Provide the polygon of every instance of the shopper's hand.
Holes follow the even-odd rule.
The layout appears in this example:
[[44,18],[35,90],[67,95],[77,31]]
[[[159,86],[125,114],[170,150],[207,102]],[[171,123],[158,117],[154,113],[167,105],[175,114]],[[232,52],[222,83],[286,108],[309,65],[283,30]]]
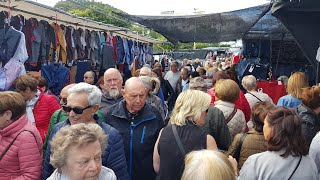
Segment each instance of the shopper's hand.
[[238,175],[237,163],[236,159],[229,155],[228,159],[231,164],[236,175],[237,177]]

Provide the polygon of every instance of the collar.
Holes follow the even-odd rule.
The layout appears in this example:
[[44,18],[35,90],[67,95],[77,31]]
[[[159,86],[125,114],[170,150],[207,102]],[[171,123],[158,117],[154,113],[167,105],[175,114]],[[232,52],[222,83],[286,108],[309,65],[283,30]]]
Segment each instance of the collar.
[[215,100],[215,105],[228,106],[226,107],[234,108],[235,106],[235,104],[233,103],[228,102],[220,100],[216,101]]

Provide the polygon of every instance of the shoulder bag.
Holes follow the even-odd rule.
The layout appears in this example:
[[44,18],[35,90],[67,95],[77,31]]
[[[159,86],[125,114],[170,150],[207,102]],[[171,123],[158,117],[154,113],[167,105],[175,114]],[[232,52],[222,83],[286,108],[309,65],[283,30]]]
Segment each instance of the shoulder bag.
[[0,162],[4,156],[13,144],[17,138],[22,132],[27,131],[31,133],[34,137],[37,143],[38,143],[35,135],[32,131],[26,130],[24,130],[19,133],[17,135],[10,143],[1,154],[0,157]]
[[241,138],[239,143],[233,155],[233,156],[237,161],[238,162],[239,162],[241,149],[242,149],[242,145],[246,136],[247,136],[247,133],[245,133]]
[[234,109],[227,119],[226,118],[226,123],[228,123],[235,115],[237,111],[237,110],[235,107]]

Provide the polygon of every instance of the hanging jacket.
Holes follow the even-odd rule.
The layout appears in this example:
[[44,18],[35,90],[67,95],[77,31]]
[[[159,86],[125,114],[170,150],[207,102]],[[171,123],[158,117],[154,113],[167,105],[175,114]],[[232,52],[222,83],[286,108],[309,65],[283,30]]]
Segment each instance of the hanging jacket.
[[164,124],[159,111],[154,107],[146,103],[142,110],[137,114],[131,118],[130,118],[127,110],[125,106],[125,99],[110,108],[108,113],[106,117],[107,123],[114,127],[121,133],[123,137],[129,175],[131,180],[140,180],[144,179],[149,180],[155,179],[156,175],[153,169],[153,149],[159,133]]
[[[104,152],[102,156],[102,165],[107,167],[113,170],[117,177],[117,180],[127,180],[129,179],[127,169],[126,161],[124,152],[123,143],[122,137],[118,130],[103,122],[95,116],[96,123],[101,127],[108,136],[108,140],[107,147]],[[43,163],[43,172],[42,179],[46,179],[54,172],[54,168],[53,167],[50,163],[51,146],[52,145],[48,144]],[[70,124],[69,120],[67,120],[57,124],[52,131],[52,132],[49,137],[49,141],[51,140],[58,131],[60,129]]]
[[45,36],[45,41],[43,41],[42,48],[45,52],[43,52],[44,59],[48,60],[50,58],[48,57],[54,56],[51,54],[50,56],[50,50],[51,44],[54,48],[55,50],[56,46],[56,42],[54,29],[52,27],[47,21],[41,20],[40,23],[41,24],[44,26]]
[[16,30],[13,27],[9,27],[9,28],[6,32],[6,28],[1,29],[0,32],[0,62],[2,62],[2,66],[4,66],[14,55],[20,42],[21,34],[20,32]]
[[54,30],[55,30],[56,40],[57,41],[56,44],[56,54],[54,53],[54,49],[55,51],[53,44],[50,48],[50,53],[51,57],[49,57],[49,60],[55,60],[55,59],[57,55],[58,60],[61,60],[64,65],[66,62],[66,51],[67,53],[66,46],[66,42],[64,34],[62,28],[58,25],[55,24],[57,23],[52,23],[51,25]]
[[51,92],[55,95],[59,95],[63,87],[68,83],[69,77],[69,69],[65,67],[65,66],[58,63],[51,63],[51,64],[44,66],[42,66],[41,71],[41,76],[45,78],[48,82],[48,87],[53,91]]
[[33,114],[35,119],[35,123],[38,130],[40,134],[43,141],[44,142],[46,134],[47,134],[51,116],[52,116],[54,112],[60,108],[60,106],[57,101],[55,97],[51,95],[45,94],[41,88],[38,88],[38,91],[39,89],[41,93],[38,100],[34,106],[33,110]]
[[20,131],[27,130],[32,131],[35,137],[28,131],[22,132],[17,138],[0,162],[0,180],[16,179],[33,180],[39,180],[41,176],[42,150],[42,143],[40,135],[38,131],[32,123],[28,119],[26,115],[23,115],[17,120],[13,122],[9,125],[0,131],[0,152],[2,153],[9,144],[18,134]]

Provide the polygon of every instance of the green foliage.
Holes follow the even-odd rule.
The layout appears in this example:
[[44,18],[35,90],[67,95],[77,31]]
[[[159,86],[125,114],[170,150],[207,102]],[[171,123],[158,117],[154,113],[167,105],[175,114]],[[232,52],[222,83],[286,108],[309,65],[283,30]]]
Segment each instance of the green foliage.
[[[103,4],[102,2],[98,2],[86,0],[78,0],[78,2],[79,2],[94,9],[98,10],[104,13],[102,14],[97,12],[93,10],[76,4],[72,2],[66,1],[59,1],[55,6],[55,8],[57,8],[78,16],[85,17],[86,17],[95,21],[102,22],[108,24],[113,24],[113,25],[122,27],[129,28],[131,27],[131,23],[126,19],[122,17],[115,15],[117,14],[112,13],[112,11],[124,13],[122,11],[113,7],[109,5]],[[117,19],[121,19],[122,20],[117,20]],[[106,15],[103,14],[108,14]]]

